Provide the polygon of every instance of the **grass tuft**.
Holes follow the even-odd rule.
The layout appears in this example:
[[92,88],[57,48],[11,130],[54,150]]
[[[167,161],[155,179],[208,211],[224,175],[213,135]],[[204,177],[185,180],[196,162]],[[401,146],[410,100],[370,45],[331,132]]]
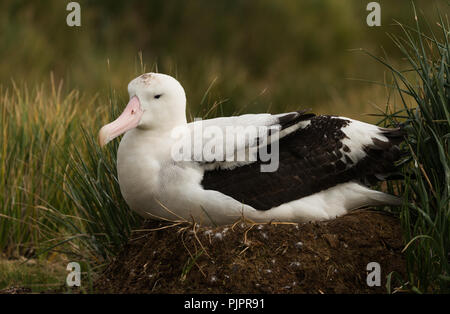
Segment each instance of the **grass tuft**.
[[391,36],[393,42],[403,55],[408,64],[408,71],[400,71],[384,59],[376,58],[392,72],[394,87],[401,100],[402,109],[386,112],[383,120],[392,125],[402,124],[407,133],[406,142],[409,157],[404,168],[405,181],[397,182],[396,190],[404,191],[404,203],[400,210],[400,215],[406,244],[404,251],[406,257],[409,277],[407,281],[410,290],[419,293],[450,292],[450,117],[450,47],[449,43],[450,25],[447,16],[439,15],[439,34],[434,32],[431,26],[425,23],[425,29],[413,5],[415,20],[414,28],[398,23],[403,32],[402,36]]

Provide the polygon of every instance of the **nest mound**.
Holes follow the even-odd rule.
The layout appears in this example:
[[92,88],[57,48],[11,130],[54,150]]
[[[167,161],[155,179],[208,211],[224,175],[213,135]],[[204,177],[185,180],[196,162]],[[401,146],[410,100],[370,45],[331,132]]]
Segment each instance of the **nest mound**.
[[[385,292],[386,277],[392,270],[403,276],[405,272],[405,262],[401,252],[403,245],[401,228],[397,218],[382,212],[366,210],[358,210],[332,221],[300,224],[253,224],[241,221],[233,225],[209,228],[185,224],[175,225],[159,222],[147,222],[145,226],[146,231],[135,232],[125,248],[109,266],[96,282],[95,287],[97,292],[112,293],[381,293]],[[371,262],[378,262],[381,267],[381,287],[369,287],[366,282],[367,274],[366,265]]]

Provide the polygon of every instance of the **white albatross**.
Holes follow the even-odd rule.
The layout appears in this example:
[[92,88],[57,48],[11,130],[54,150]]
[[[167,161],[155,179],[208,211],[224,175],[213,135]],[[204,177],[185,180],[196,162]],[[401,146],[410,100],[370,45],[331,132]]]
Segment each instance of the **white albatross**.
[[[116,137],[125,133],[120,143],[117,156],[118,178],[122,195],[132,210],[147,218],[175,221],[186,220],[206,225],[217,225],[233,223],[243,216],[255,222],[279,221],[302,222],[332,219],[342,215],[351,210],[367,206],[387,204],[399,205],[399,198],[370,188],[366,184],[384,179],[395,170],[394,163],[399,159],[400,153],[398,146],[403,137],[401,129],[387,129],[347,118],[322,115],[318,116],[304,111],[273,115],[265,113],[226,117],[186,123],[186,96],[183,88],[177,80],[170,76],[158,73],[146,73],[132,80],[128,86],[130,100],[123,112],[116,120],[102,127],[99,133],[99,142],[102,147]],[[226,133],[226,138],[215,137],[214,159],[203,160],[198,154],[212,141],[194,141],[199,136],[197,130],[205,130],[209,128]],[[232,135],[239,137],[243,127],[270,128],[267,139],[262,144],[259,134],[247,135],[245,141],[231,140]],[[178,132],[185,138],[194,138],[192,146],[183,146],[188,152],[188,159],[173,158],[181,139],[173,134]],[[278,158],[276,171],[263,172],[261,167],[268,162],[261,157],[262,147]],[[246,153],[244,160],[235,160],[241,151]],[[201,138],[212,138],[210,133],[202,132]],[[228,154],[231,146],[232,154]]]

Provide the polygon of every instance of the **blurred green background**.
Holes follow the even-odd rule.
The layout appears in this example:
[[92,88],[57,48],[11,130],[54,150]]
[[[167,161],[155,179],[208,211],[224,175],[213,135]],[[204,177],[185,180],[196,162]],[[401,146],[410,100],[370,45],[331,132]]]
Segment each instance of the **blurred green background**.
[[[399,32],[399,27],[394,25],[394,19],[410,25],[413,17],[411,2],[407,0],[380,0],[382,27],[369,27],[366,23],[368,0],[253,0],[206,0],[96,1],[80,0],[82,27],[70,27],[66,25],[66,6],[70,1],[55,0],[29,1],[1,0],[0,5],[0,84],[8,87],[13,79],[16,83],[26,82],[29,86],[48,82],[52,72],[56,81],[63,80],[66,90],[79,89],[83,94],[105,96],[110,86],[125,95],[128,82],[143,71],[158,71],[176,76],[186,89],[191,114],[201,114],[200,105],[207,90],[211,86],[206,102],[211,105],[215,101],[224,101],[218,114],[270,111],[275,112],[300,108],[312,108],[320,113],[338,113],[360,118],[362,112],[374,111],[370,104],[383,105],[387,98],[385,90],[373,84],[352,80],[384,81],[384,68],[365,54],[350,50],[363,48],[378,56],[388,55],[392,62],[401,62],[397,51],[386,34]],[[414,1],[419,11],[426,15],[435,15],[438,10],[449,10],[447,0],[433,1]]]

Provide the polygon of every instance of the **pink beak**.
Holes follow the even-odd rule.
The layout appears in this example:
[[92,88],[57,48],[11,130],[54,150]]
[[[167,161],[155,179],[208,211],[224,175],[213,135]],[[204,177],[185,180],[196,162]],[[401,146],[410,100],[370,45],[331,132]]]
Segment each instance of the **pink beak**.
[[109,142],[118,136],[133,128],[137,127],[141,118],[143,114],[143,111],[141,107],[140,102],[137,96],[133,96],[130,100],[126,107],[120,116],[114,121],[102,127],[99,132],[99,143],[101,147],[105,146]]

